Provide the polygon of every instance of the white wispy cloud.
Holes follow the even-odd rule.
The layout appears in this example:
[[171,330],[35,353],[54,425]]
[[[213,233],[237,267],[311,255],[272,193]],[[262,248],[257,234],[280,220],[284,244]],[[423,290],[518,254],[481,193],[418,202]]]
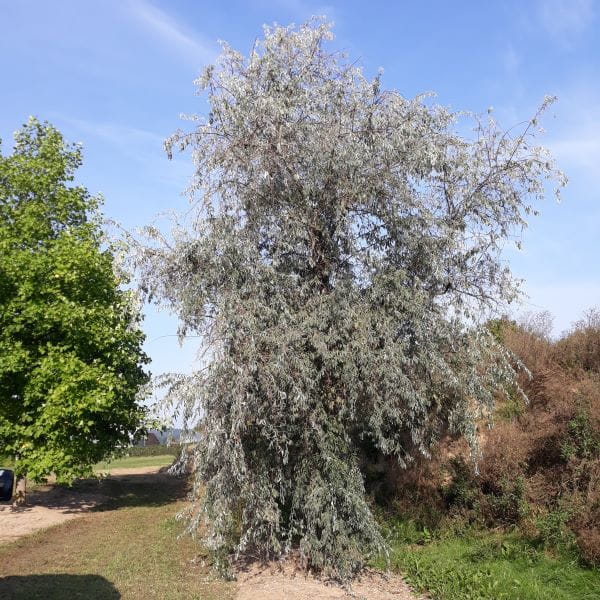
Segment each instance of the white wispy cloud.
[[116,147],[124,149],[136,149],[143,146],[161,149],[165,138],[156,133],[150,131],[119,124],[92,121],[59,115],[61,119],[82,133],[101,139]]
[[130,0],[129,5],[132,16],[166,44],[192,62],[196,63],[200,62],[204,63],[213,60],[215,56],[215,50],[210,43],[203,39],[189,28],[180,23],[174,18],[162,10],[145,0]]
[[151,173],[156,180],[183,189],[193,171],[188,158],[176,158],[168,161],[164,148],[164,141],[167,136],[155,132],[116,123],[94,121],[75,118],[64,115],[54,115],[61,121],[65,123],[84,138],[93,137],[100,140],[110,147],[113,154],[123,157],[136,164],[141,171]]
[[521,58],[519,54],[516,50],[512,43],[509,43],[502,55],[502,62],[505,70],[507,74],[511,75],[515,74],[518,70],[521,64]]
[[597,168],[600,164],[600,100],[600,89],[595,83],[583,82],[578,85],[558,92],[558,102],[556,106],[557,120],[549,126],[552,133],[547,144],[552,153],[564,168],[575,168],[581,171],[579,176],[584,176],[597,184],[600,179],[600,172]]
[[590,26],[594,18],[594,4],[593,0],[540,0],[538,7],[538,13],[541,24],[551,35],[565,41],[581,33]]

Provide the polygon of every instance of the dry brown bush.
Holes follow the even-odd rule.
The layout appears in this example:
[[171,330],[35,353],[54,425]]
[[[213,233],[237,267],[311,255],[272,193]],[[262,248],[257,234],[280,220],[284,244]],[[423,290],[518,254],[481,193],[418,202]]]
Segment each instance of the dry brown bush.
[[600,374],[600,309],[595,308],[585,312],[583,318],[575,323],[571,329],[557,341],[554,346],[555,360],[565,367],[574,370],[582,370]]
[[507,322],[502,330],[502,340],[531,372],[531,377],[521,376],[520,382],[530,401],[522,413],[498,425],[485,439],[481,466],[482,484],[491,486],[509,475],[524,477],[526,499],[533,508],[546,514],[556,510],[573,514],[568,524],[575,535],[582,556],[591,564],[600,564],[600,376],[600,311],[592,310],[558,341],[552,342],[547,333],[535,320],[521,325]]
[[576,535],[577,542],[582,558],[589,564],[595,566],[600,565],[600,527],[596,526],[581,529]]
[[499,399],[495,427],[489,430],[483,424],[480,438],[482,454],[479,464],[479,475],[466,471],[464,465],[470,465],[468,449],[448,439],[439,445],[434,461],[415,464],[410,470],[395,472],[394,488],[398,504],[404,512],[413,513],[417,505],[419,513],[440,511],[452,512],[451,502],[462,503],[461,507],[479,513],[474,517],[490,525],[521,521],[522,527],[532,536],[536,530],[536,515],[560,522],[563,515],[584,559],[591,564],[600,565],[600,311],[592,310],[557,342],[550,339],[550,319],[548,315],[530,315],[519,323],[505,319],[495,324],[494,331],[525,367],[520,373],[519,383],[530,401],[525,405],[516,389],[510,398]]

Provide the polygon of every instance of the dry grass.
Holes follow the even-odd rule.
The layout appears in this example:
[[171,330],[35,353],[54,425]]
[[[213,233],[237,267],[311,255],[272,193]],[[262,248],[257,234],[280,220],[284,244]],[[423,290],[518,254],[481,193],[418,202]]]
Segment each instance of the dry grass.
[[188,537],[177,540],[182,525],[173,517],[184,506],[185,486],[183,481],[160,474],[112,477],[99,483],[95,481],[80,482],[78,486],[96,488],[111,499],[102,508],[79,518],[0,547],[0,599],[23,600],[81,599],[167,600],[200,598],[210,600],[233,598],[235,591],[234,585],[213,578],[203,563],[201,549]]

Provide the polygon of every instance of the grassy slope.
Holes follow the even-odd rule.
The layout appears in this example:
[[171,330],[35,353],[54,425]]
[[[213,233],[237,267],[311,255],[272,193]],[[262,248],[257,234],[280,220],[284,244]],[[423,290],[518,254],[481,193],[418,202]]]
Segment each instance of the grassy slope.
[[391,564],[392,569],[401,571],[409,583],[418,591],[427,591],[433,600],[597,600],[600,596],[600,571],[580,567],[575,560],[568,557],[551,557],[514,535],[495,533],[469,533],[463,536],[449,535],[440,539],[433,539],[427,530],[419,532],[410,522],[396,526],[396,541],[392,543]]
[[0,547],[0,598],[19,600],[87,599],[91,598],[133,600],[168,600],[201,598],[207,600],[225,600],[233,597],[234,589],[231,584],[213,579],[202,565],[202,550],[188,537],[176,540],[183,526],[173,517],[184,505],[185,492],[182,481],[162,475],[116,477],[98,483],[94,481],[78,482],[78,486],[88,487],[99,486],[99,491],[113,499],[100,510]]

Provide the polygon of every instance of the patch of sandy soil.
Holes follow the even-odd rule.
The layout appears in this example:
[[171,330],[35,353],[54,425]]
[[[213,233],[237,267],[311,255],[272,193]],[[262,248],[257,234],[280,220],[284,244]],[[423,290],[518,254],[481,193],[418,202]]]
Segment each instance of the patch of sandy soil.
[[[84,491],[55,486],[50,484],[37,487],[27,495],[27,504],[20,507],[13,507],[9,504],[0,503],[0,544],[11,542],[38,530],[53,526],[74,518],[107,501],[107,497],[95,491]],[[159,473],[159,467],[128,468],[110,469],[110,475],[135,475]]]
[[335,584],[322,581],[291,566],[265,566],[253,565],[238,573],[238,586],[236,600],[336,600],[340,599],[369,600],[417,600],[421,598],[414,594],[403,580],[397,575],[386,576],[374,571],[367,571],[347,589]]
[[153,474],[165,471],[165,467],[151,466],[146,467],[124,468],[111,468],[106,471],[99,471],[100,473],[118,476],[123,475],[132,475]]

